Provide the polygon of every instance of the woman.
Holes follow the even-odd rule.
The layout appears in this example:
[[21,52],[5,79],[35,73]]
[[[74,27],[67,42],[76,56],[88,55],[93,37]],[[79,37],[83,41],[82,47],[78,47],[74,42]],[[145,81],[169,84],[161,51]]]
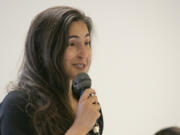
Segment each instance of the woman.
[[[72,81],[77,74],[81,72],[88,72],[91,61],[91,32],[92,28],[91,19],[77,9],[62,6],[60,7],[55,7],[47,9],[36,16],[31,25],[27,35],[24,57],[22,68],[17,86],[14,89],[14,91],[10,92],[3,101],[0,107],[0,115],[1,135],[46,135],[84,135],[88,134],[95,124],[97,119],[103,116],[99,113],[100,108],[97,97],[93,89],[86,89],[78,101],[72,94]],[[93,94],[95,96],[88,96]],[[102,135],[102,128],[100,132]]]

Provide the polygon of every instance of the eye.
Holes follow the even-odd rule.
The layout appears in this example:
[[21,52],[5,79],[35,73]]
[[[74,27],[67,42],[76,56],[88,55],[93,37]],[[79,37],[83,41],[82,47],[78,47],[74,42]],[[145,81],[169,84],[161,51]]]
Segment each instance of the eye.
[[78,42],[76,41],[69,41],[68,45],[70,46],[74,46],[78,45]]
[[72,43],[67,44],[70,46],[74,46],[76,44],[72,42]]
[[86,47],[87,45],[91,46],[91,42],[89,41],[87,42],[85,42]]

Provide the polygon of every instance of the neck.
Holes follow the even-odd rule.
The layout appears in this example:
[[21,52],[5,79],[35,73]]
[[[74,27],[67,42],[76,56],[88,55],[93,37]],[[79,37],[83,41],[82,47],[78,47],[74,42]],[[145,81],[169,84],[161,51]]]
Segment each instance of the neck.
[[69,96],[70,98],[73,97],[72,88],[72,82],[74,81],[70,80],[69,83]]
[[74,112],[76,112],[77,106],[78,101],[74,98],[72,90],[72,82],[74,81],[70,80],[69,85],[70,83],[69,92],[69,98],[71,106]]

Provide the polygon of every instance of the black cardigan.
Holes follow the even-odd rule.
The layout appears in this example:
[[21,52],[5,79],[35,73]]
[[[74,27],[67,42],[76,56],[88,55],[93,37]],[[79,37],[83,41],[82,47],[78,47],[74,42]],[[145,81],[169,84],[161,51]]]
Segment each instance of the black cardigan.
[[[22,91],[13,91],[9,93],[8,94],[0,105],[0,135],[35,135],[35,130],[32,123],[32,120],[25,111],[26,110],[25,108],[28,101],[27,99],[28,99],[27,95]],[[98,119],[101,128],[100,129],[100,134],[102,134],[103,128],[103,117],[102,114],[99,120]],[[91,135],[94,133],[90,132]]]
[[32,122],[30,118],[25,111],[25,107],[27,103],[27,97],[24,92],[18,91],[13,91],[9,93],[8,94],[0,105],[0,135],[35,135],[35,131],[32,125]]

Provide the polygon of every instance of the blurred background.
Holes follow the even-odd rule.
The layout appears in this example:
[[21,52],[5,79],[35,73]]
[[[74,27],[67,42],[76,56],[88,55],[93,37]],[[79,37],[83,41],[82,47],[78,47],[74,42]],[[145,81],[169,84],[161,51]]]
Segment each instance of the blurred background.
[[63,5],[72,6],[81,10],[91,17],[94,23],[93,48],[93,59],[89,74],[92,79],[93,87],[97,92],[98,97],[101,104],[105,122],[104,135],[109,135],[113,134],[120,135],[152,135],[160,129],[169,126],[180,126],[180,36],[180,0],[92,0],[32,0],[28,1],[22,0],[0,0],[0,88],[0,100],[1,102],[7,93],[6,87],[9,82],[16,80],[18,71],[22,60],[24,44],[27,32],[31,22],[35,15],[47,8],[54,6]]

